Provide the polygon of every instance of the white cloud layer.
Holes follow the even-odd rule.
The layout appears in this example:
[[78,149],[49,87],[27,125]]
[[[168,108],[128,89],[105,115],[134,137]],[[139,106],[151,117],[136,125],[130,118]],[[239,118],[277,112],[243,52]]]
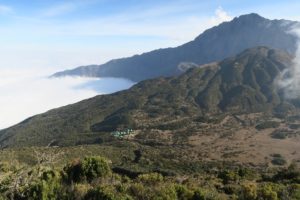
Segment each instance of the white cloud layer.
[[290,31],[290,33],[298,37],[298,45],[295,57],[291,66],[287,69],[283,71],[276,82],[281,90],[282,89],[283,89],[285,97],[288,99],[295,99],[300,97],[300,27],[298,26],[293,28],[295,29]]
[[1,95],[0,102],[0,129],[8,127],[17,123],[33,115],[44,112],[50,109],[66,105],[72,103],[74,103],[87,98],[92,97],[98,94],[109,93],[124,89],[130,87],[133,83],[129,81],[120,79],[99,79],[77,78],[73,78],[69,77],[65,78],[49,79],[45,77],[43,73],[37,73],[36,69],[30,69],[26,70],[19,70],[15,71],[7,70],[0,70],[0,91]]

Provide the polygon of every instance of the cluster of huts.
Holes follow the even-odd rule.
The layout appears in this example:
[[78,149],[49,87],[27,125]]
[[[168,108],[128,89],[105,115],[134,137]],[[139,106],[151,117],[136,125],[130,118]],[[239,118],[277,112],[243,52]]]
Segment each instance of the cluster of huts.
[[132,129],[124,129],[126,130],[118,131],[120,130],[112,132],[111,135],[118,138],[124,138],[122,137],[130,135],[135,131]]

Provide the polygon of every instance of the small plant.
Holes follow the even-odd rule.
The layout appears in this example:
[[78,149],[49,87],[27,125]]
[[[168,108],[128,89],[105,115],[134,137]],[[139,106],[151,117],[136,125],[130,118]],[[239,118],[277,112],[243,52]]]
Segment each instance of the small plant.
[[191,199],[193,196],[193,191],[189,190],[185,185],[176,184],[178,185],[175,185],[175,189],[177,194],[177,198],[180,199]]
[[271,135],[272,138],[277,139],[286,139],[287,137],[287,136],[286,132],[279,131],[275,130],[277,131],[274,131]]
[[291,163],[288,168],[286,168],[282,169],[275,174],[272,179],[273,181],[278,182],[287,182],[296,183],[300,184],[300,169],[297,165],[296,163]]
[[116,200],[118,199],[115,194],[115,190],[114,192],[113,189],[109,187],[99,187],[92,189],[88,191],[89,192],[85,195],[84,199],[88,200],[92,199],[107,200]]
[[281,154],[273,154],[272,157],[273,157],[272,161],[271,161],[273,165],[285,165],[286,164],[286,160],[283,158]]
[[258,199],[274,200],[278,200],[278,196],[276,192],[275,192],[270,184],[265,184],[260,187],[262,188],[259,188],[258,195]]
[[261,130],[269,128],[275,128],[279,127],[280,123],[275,121],[266,121],[264,122],[263,122],[259,124],[255,127],[257,130]]
[[292,129],[300,129],[300,124],[289,124],[289,128]]
[[257,198],[257,187],[256,183],[246,183],[242,185],[241,194],[240,193],[240,198],[244,200],[253,200]]
[[217,176],[222,179],[224,184],[228,184],[228,183],[237,181],[239,177],[237,173],[233,171],[227,170],[221,172],[219,172],[221,173]]
[[143,183],[146,184],[150,185],[154,185],[155,184],[163,181],[163,176],[161,174],[157,173],[152,173],[148,174],[143,174],[139,176],[138,175],[138,180]]

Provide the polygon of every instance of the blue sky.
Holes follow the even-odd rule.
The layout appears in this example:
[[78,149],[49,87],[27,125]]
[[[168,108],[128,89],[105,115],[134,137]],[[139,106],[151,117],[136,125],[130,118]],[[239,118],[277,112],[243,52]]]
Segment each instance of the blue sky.
[[128,56],[163,47],[176,46],[193,39],[204,30],[239,15],[254,12],[269,18],[282,18],[300,20],[300,2],[295,0],[282,1],[270,0],[261,1],[255,0],[226,0],[148,0],[74,0],[70,1],[46,0],[32,0],[28,1],[20,0],[0,0],[0,53],[3,57],[0,61],[0,68],[15,67],[34,67],[48,69],[54,71],[86,64],[99,64],[114,58]]

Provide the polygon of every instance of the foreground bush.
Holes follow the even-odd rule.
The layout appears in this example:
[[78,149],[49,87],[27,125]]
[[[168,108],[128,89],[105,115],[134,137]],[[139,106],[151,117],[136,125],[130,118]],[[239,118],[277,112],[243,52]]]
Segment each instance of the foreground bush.
[[53,170],[47,170],[42,173],[41,177],[40,177],[32,182],[30,182],[28,186],[24,188],[24,192],[20,194],[16,194],[15,197],[17,199],[27,199],[40,200],[57,199],[61,199],[63,195],[61,191],[62,191],[61,177],[60,176],[58,172]]
[[113,173],[106,159],[99,157],[87,157],[81,160],[75,160],[67,165],[62,169],[33,167],[32,169],[22,168],[15,171],[6,171],[5,174],[0,174],[0,200],[4,199],[33,200],[57,200],[97,200],[166,200],[225,200],[229,199],[236,200],[296,200],[300,199],[300,189],[299,178],[300,174],[299,167],[294,163],[287,168],[275,169],[266,176],[261,172],[243,168],[229,168],[225,169],[221,168],[218,173],[207,173],[177,176],[164,176],[159,173],[146,173],[130,178],[121,172]]
[[83,161],[79,160],[76,160],[69,164],[64,168],[65,176],[65,178],[69,183],[74,182],[81,182],[86,181],[90,182],[94,179],[102,177],[105,177],[111,174],[111,170],[107,160],[101,157],[97,156],[98,157],[85,157]]
[[105,186],[107,187],[97,187],[90,190],[88,192],[84,198],[84,200],[130,200],[133,198],[128,195],[124,194],[122,194],[118,193],[114,188],[110,186]]
[[245,200],[253,200],[257,199],[257,184],[255,183],[246,183],[242,185],[241,193],[240,195],[240,199]]

